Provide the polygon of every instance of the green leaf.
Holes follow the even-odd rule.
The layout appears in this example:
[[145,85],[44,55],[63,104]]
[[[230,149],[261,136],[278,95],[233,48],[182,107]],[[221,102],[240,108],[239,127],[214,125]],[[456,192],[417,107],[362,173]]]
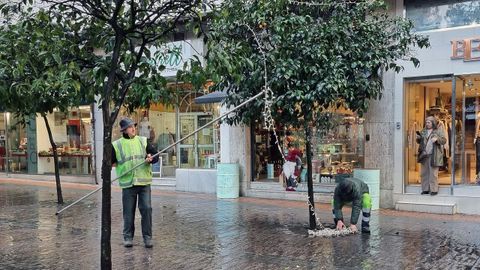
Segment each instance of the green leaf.
[[54,53],[53,56],[54,59],[57,64],[60,65],[62,64],[62,62],[61,58],[58,54]]

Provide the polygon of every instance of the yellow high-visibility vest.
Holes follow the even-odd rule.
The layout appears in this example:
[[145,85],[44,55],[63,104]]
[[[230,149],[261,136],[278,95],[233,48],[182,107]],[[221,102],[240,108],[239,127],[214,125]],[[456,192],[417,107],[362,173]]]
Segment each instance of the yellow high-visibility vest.
[[119,184],[121,188],[128,188],[134,186],[144,186],[152,183],[152,177],[151,164],[148,163],[144,163],[146,156],[147,137],[136,136],[131,139],[122,138],[113,142],[113,147],[114,147],[117,160],[116,171],[117,176],[120,176],[134,167],[143,162],[144,164],[133,171],[126,174],[119,179]]

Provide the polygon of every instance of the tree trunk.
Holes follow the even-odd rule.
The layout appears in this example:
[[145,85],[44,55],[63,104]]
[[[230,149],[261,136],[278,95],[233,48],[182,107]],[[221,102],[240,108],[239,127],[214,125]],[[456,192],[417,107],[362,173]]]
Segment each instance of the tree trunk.
[[110,119],[110,110],[108,102],[104,100],[102,103],[104,126],[103,149],[102,172],[102,207],[101,230],[101,269],[112,269],[111,252],[111,170],[112,166],[111,161],[112,146],[111,141],[112,125]]
[[58,204],[63,204],[63,198],[60,179],[59,170],[59,165],[57,147],[54,141],[50,125],[49,124],[48,119],[44,113],[42,116],[44,120],[47,130],[49,138],[50,143],[52,147],[53,156],[54,162],[55,180],[56,182],[57,196],[57,200]]
[[316,229],[317,224],[316,223],[316,218],[314,210],[314,196],[313,189],[312,166],[312,161],[311,138],[311,130],[308,121],[305,121],[305,124],[306,144],[307,170],[307,183],[308,189],[309,211],[309,225],[312,230]]

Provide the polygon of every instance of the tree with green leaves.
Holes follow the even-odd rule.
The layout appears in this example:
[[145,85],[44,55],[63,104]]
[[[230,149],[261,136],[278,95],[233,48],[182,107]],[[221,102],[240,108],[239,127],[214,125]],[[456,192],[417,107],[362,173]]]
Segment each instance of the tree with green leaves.
[[[116,0],[108,1],[86,0],[24,0],[19,4],[11,3],[1,4],[0,9],[6,18],[13,18],[9,23],[16,24],[21,23],[42,8],[52,21],[66,33],[73,36],[77,41],[77,48],[88,53],[77,55],[76,63],[80,66],[82,80],[92,95],[98,99],[103,115],[103,146],[102,177],[103,187],[102,192],[101,269],[111,269],[111,177],[112,129],[122,106],[126,104],[131,107],[144,106],[155,100],[164,103],[170,103],[171,96],[166,86],[166,80],[161,73],[165,65],[157,65],[158,61],[170,53],[170,49],[165,45],[173,39],[173,34],[177,31],[192,28],[199,29],[208,6],[207,1],[199,0]],[[33,30],[42,32],[43,28]],[[18,9],[25,11],[19,14]],[[47,51],[53,57],[53,52]]]
[[207,65],[217,89],[227,89],[226,106],[233,106],[265,89],[271,89],[273,97],[257,101],[251,106],[237,112],[235,116],[230,118],[230,122],[237,123],[242,122],[251,123],[261,114],[266,102],[270,102],[273,119],[286,125],[303,128],[305,132],[308,176],[309,218],[311,230],[316,228],[316,220],[314,214],[314,206],[311,152],[312,127],[328,127],[328,115],[334,108],[343,107],[361,115],[368,110],[369,101],[381,98],[382,88],[382,74],[386,71],[400,72],[402,67],[397,60],[408,60],[418,67],[419,61],[412,55],[412,48],[416,46],[422,48],[428,46],[428,39],[412,32],[413,24],[405,18],[389,16],[385,2],[379,0],[359,1],[347,1],[321,0],[313,1],[267,0],[249,1],[227,0],[222,3],[220,10],[213,19],[209,31]]
[[60,28],[51,22],[45,12],[40,12],[33,16],[27,18],[23,21],[15,24],[5,24],[0,27],[0,99],[6,110],[16,115],[20,123],[24,125],[38,114],[44,119],[53,153],[57,194],[57,202],[63,205],[63,199],[60,181],[57,147],[55,143],[47,115],[57,109],[61,112],[67,112],[70,107],[80,105],[81,100],[88,100],[81,92],[80,68],[74,59],[82,53],[73,39]]

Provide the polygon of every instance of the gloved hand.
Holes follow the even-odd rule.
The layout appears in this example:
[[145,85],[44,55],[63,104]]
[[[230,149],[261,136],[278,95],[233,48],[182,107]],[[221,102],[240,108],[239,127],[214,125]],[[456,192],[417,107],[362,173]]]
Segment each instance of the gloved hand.
[[355,233],[359,231],[358,230],[355,224],[351,224],[350,227],[351,231]]

